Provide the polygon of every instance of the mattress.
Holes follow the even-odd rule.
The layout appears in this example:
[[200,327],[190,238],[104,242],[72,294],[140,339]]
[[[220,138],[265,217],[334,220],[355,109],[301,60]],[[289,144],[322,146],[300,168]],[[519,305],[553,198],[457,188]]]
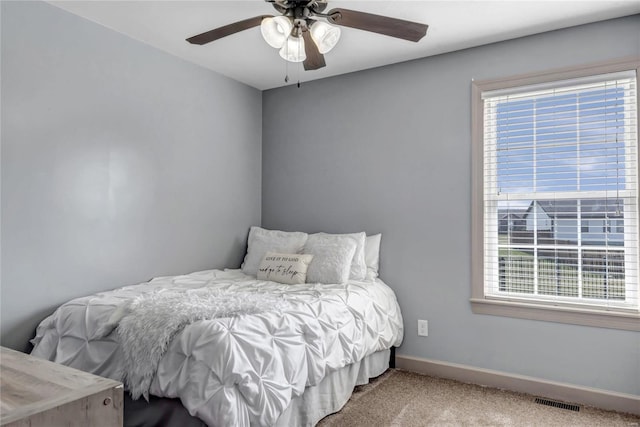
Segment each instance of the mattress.
[[313,284],[287,285],[266,281],[260,281],[237,270],[209,270],[186,275],[157,278],[145,283],[75,299],[61,306],[40,324],[33,340],[33,355],[124,382],[128,390],[137,384],[127,383],[132,374],[125,371],[125,356],[120,329],[104,328],[115,320],[124,307],[146,296],[167,293],[214,291],[222,295],[263,295],[265,299],[277,297],[282,299],[282,304],[247,314],[237,314],[200,320],[187,324],[174,335],[162,353],[148,388],[148,394],[161,397],[178,398],[191,415],[196,416],[212,426],[275,425],[294,399],[300,399],[307,388],[317,386],[326,377],[375,353],[401,344],[403,334],[402,317],[393,291],[380,280],[362,282],[352,281],[345,285],[327,285]]

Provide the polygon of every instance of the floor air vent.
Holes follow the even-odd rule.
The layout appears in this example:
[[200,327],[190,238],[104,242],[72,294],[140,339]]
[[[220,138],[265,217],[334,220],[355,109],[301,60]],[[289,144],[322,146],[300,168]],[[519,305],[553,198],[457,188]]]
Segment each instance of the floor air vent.
[[580,408],[579,405],[568,404],[561,402],[556,401],[542,398],[536,398],[535,403],[554,407],[562,409],[574,411],[579,412]]

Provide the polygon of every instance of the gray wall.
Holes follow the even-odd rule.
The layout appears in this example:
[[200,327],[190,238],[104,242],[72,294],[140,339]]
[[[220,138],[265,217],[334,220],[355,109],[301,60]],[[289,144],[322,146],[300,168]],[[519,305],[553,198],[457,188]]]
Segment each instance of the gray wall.
[[147,280],[151,277],[226,266],[239,266],[249,225],[260,223],[261,177],[261,92],[174,57],[42,2],[1,2],[2,10],[2,117],[2,208],[1,345],[24,350],[37,324],[58,305],[73,297]]
[[[289,87],[263,92],[263,170],[262,219],[264,227],[308,231],[382,233],[381,276],[396,291],[405,320],[405,341],[397,353],[575,384],[640,395],[640,333],[473,314],[470,308],[470,253],[471,177],[470,104],[472,79],[489,79],[640,54],[640,15],[539,35],[304,84],[300,89]],[[417,319],[429,320],[429,337],[417,337]]]

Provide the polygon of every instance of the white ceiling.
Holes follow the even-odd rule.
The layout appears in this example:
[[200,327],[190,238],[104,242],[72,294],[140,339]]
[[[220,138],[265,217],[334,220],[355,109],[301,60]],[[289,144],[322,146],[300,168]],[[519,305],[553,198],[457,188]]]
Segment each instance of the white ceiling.
[[389,1],[379,0],[357,1],[330,1],[327,10],[337,7],[357,10],[425,23],[429,25],[426,37],[415,43],[344,27],[338,45],[325,56],[327,67],[314,71],[304,71],[300,64],[287,63],[263,40],[258,27],[241,32],[202,46],[187,44],[186,38],[236,21],[259,15],[277,13],[270,4],[260,0],[246,0],[214,1],[49,1],[54,5],[177,56],[262,90],[285,85],[284,78],[288,71],[291,84],[361,70],[557,29],[613,18],[640,13],[640,0],[540,1],[509,0],[497,1],[472,0],[464,1]]

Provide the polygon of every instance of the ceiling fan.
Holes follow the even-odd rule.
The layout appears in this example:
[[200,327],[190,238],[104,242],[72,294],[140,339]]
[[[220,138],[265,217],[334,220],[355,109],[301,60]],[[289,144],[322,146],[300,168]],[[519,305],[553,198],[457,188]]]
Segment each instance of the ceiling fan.
[[185,39],[190,43],[201,45],[260,25],[262,34],[266,42],[273,47],[280,49],[280,57],[291,62],[303,62],[304,70],[315,70],[326,66],[324,54],[331,50],[338,42],[341,32],[340,28],[330,24],[358,29],[415,42],[425,36],[428,26],[424,24],[342,8],[331,9],[326,14],[327,0],[264,0],[272,5],[281,15],[261,15],[223,26]]

